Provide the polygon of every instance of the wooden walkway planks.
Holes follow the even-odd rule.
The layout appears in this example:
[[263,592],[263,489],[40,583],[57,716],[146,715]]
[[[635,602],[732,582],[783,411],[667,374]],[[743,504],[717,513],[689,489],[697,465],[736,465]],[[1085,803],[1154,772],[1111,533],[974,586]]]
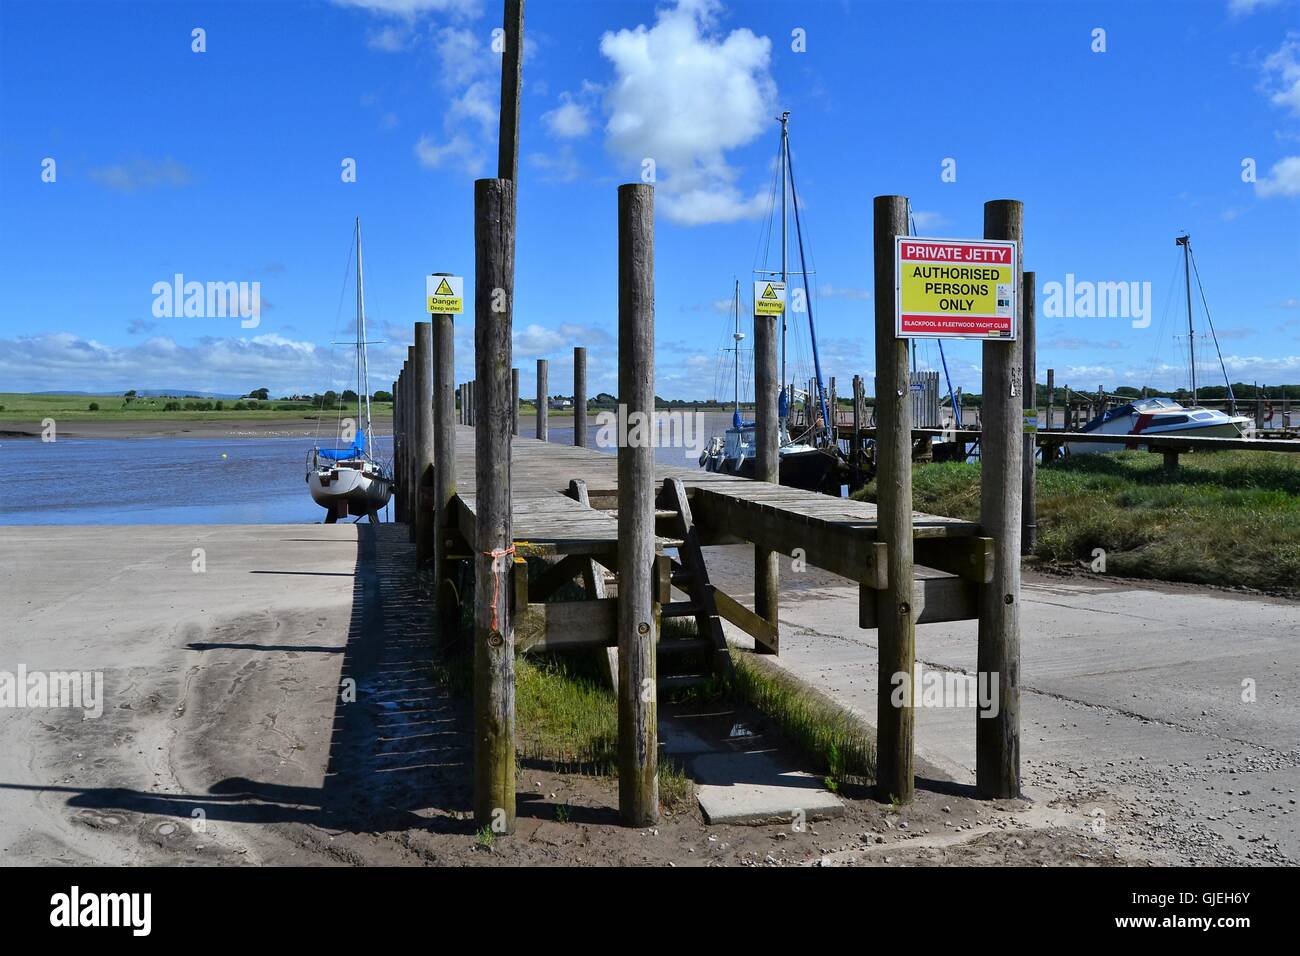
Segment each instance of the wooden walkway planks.
[[[761,538],[765,546],[785,554],[801,551],[811,563],[859,581],[883,581],[884,570],[875,541],[876,515],[875,505],[686,467],[659,465],[655,466],[657,483],[672,478],[680,479],[694,502],[704,544]],[[515,539],[523,546],[521,553],[552,555],[575,554],[601,556],[614,554],[617,542],[617,521],[609,512],[584,507],[566,494],[572,479],[585,479],[594,500],[611,500],[617,485],[617,458],[613,454],[515,436],[512,446],[512,475]],[[457,426],[458,521],[463,532],[472,530],[475,507],[474,430],[469,426]],[[917,513],[914,532],[917,538],[970,538],[980,533],[976,523]],[[660,537],[659,548],[676,546],[678,541]]]

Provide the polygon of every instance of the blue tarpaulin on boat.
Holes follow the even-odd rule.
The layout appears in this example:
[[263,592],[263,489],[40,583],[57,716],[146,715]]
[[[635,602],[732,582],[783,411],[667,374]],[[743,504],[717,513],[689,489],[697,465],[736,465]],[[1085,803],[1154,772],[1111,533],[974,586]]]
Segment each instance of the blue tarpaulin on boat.
[[318,449],[318,453],[321,458],[332,460],[343,460],[360,457],[364,454],[365,440],[364,430],[359,429],[350,448]]

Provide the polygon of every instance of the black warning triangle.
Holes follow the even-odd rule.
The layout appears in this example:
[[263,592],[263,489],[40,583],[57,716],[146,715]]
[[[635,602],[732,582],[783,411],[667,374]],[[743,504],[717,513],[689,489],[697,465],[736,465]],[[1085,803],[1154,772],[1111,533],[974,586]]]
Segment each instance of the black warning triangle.
[[435,292],[435,296],[454,296],[454,293],[446,279],[444,277]]
[[764,291],[760,297],[764,299],[777,299],[778,297],[771,283],[768,283]]

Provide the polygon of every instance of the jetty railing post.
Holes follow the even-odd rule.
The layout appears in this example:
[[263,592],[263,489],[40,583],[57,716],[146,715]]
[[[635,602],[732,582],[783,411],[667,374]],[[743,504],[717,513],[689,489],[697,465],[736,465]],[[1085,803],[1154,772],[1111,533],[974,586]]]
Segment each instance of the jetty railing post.
[[1050,431],[1053,427],[1054,421],[1055,390],[1054,385],[1054,369],[1050,368],[1046,372],[1046,386],[1047,390],[1046,413],[1046,429]]
[[536,403],[535,436],[538,440],[548,441],[548,359],[536,359],[536,390],[537,394]]
[[[653,185],[637,183],[618,187],[618,398],[626,425],[620,429],[617,457],[618,495],[618,598],[617,619],[619,674],[618,766],[620,815],[625,825],[645,826],[658,820],[656,646],[660,622],[654,587],[655,535],[654,451],[650,437],[654,411],[654,279]],[[635,429],[635,415],[643,425]]]
[[514,639],[511,602],[514,554],[511,503],[510,377],[515,241],[515,182],[508,179],[483,179],[475,182],[475,391],[481,403],[475,437],[474,768],[474,807],[476,822],[497,834],[512,833],[515,825],[515,698]]
[[853,400],[852,419],[853,437],[850,451],[852,467],[852,481],[854,490],[862,486],[862,476],[861,459],[863,448],[863,442],[861,434],[862,420],[862,380],[860,375],[854,374],[852,385]]
[[574,445],[578,447],[587,447],[587,351],[585,347],[575,347],[573,364],[574,384]]
[[[754,315],[755,451],[755,480],[773,483],[779,482],[779,416],[778,399],[782,384],[778,381],[777,362],[777,315]],[[754,651],[760,654],[779,652],[779,553],[756,544],[754,548],[754,612],[771,625],[773,646],[769,647],[762,642],[754,641]]]
[[[1020,796],[1019,718],[1021,477],[1022,473],[1022,339],[1011,341],[984,341],[982,348],[982,433],[980,523],[983,533],[993,539],[994,565],[991,583],[979,587],[977,677],[992,684],[996,679],[997,711],[993,717],[979,712],[976,721],[976,790],[984,798],[1010,798]],[[1018,245],[1015,307],[1018,320],[1023,319],[1025,300],[1023,281],[1023,203],[1015,200],[995,200],[984,205],[984,238],[1016,241]]]
[[433,488],[434,548],[434,584],[442,630],[439,636],[442,643],[448,643],[456,636],[448,630],[459,623],[452,607],[453,599],[444,584],[451,576],[447,555],[451,536],[451,504],[457,492],[455,443],[454,315],[441,313],[433,316],[433,376],[434,456]]
[[407,451],[404,460],[403,486],[407,518],[408,540],[415,544],[416,538],[417,498],[416,491],[416,420],[417,413],[415,397],[415,349],[413,345],[408,347],[408,354],[403,374],[405,384],[403,396],[408,412],[405,418],[405,435]]
[[873,209],[876,383],[876,464],[878,537],[886,546],[887,588],[876,591],[876,613],[878,632],[878,731],[877,788],[879,800],[908,802],[914,794],[914,701],[910,693],[896,706],[893,698],[901,674],[903,687],[911,688],[915,658],[915,620],[912,607],[914,568],[911,441],[912,435],[912,407],[909,382],[909,340],[896,337],[895,272],[895,238],[908,233],[908,201],[904,196],[876,196]]
[[405,516],[399,478],[401,471],[402,456],[404,452],[402,440],[402,427],[401,418],[403,411],[399,396],[399,390],[398,381],[393,381],[391,393],[393,397],[392,414],[392,422],[394,477],[397,489],[393,496],[393,517],[395,522],[405,522]]
[[414,403],[415,503],[416,552],[417,568],[433,561],[434,547],[434,515],[429,497],[432,490],[435,446],[433,399],[434,395],[433,341],[432,322],[416,322],[414,330],[415,347]]
[[520,393],[520,370],[516,367],[511,370],[512,400],[512,435],[519,436],[519,415]]
[[[1023,287],[1021,345],[1022,357],[1023,409],[1036,412],[1037,406],[1036,375],[1036,291],[1035,272],[1024,272]],[[1021,554],[1032,555],[1036,546],[1036,432],[1021,428],[1024,433],[1022,456],[1022,523]]]

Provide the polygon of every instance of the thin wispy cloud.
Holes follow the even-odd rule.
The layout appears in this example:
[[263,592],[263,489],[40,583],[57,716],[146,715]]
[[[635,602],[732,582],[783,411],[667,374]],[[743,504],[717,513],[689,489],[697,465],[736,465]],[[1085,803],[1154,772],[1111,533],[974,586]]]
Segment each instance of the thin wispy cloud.
[[187,186],[193,181],[189,169],[182,163],[169,157],[161,160],[137,159],[122,163],[91,169],[88,174],[89,178],[100,185],[113,190],[128,193],[159,188],[177,188]]

